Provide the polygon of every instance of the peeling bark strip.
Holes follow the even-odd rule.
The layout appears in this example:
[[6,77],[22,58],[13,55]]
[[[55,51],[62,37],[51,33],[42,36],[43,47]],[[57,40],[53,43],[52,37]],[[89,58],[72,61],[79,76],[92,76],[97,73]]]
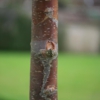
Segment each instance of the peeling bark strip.
[[57,100],[57,64],[58,46],[57,34],[58,32],[58,13],[57,15],[58,7],[58,0],[33,0],[32,3],[32,28],[31,45],[31,63],[30,88],[30,100]]

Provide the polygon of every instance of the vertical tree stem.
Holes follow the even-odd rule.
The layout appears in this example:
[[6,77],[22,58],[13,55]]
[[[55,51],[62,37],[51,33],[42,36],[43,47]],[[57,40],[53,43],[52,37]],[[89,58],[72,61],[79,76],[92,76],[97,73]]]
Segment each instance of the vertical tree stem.
[[31,44],[31,59],[30,84],[30,100],[57,100],[57,64],[58,46],[58,41],[57,37],[58,31],[58,0],[33,0],[32,3],[32,27]]

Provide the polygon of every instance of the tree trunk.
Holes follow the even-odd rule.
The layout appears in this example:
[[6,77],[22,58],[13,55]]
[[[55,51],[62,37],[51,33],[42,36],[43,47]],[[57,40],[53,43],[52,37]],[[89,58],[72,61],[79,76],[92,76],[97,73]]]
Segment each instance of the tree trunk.
[[32,3],[32,28],[31,45],[31,69],[30,76],[30,100],[57,100],[57,64],[58,46],[58,41],[57,37],[58,29],[58,1],[56,0],[33,0]]

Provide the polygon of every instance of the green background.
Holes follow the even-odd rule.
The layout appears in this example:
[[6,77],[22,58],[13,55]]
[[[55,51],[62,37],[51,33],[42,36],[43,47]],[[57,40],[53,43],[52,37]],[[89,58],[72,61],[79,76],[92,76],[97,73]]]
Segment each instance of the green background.
[[[58,96],[59,100],[100,100],[100,56],[98,55],[80,55],[60,53],[58,59]],[[0,100],[29,100],[29,87],[30,61],[30,53],[28,52],[0,52]]]

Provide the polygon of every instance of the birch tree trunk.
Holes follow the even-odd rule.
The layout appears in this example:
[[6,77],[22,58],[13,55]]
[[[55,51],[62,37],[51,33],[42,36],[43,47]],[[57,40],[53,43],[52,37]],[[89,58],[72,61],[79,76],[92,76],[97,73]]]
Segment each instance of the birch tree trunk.
[[32,3],[32,27],[31,44],[31,59],[30,84],[30,100],[57,100],[57,64],[58,46],[58,41],[57,37],[58,31],[58,1],[56,0],[33,0]]

